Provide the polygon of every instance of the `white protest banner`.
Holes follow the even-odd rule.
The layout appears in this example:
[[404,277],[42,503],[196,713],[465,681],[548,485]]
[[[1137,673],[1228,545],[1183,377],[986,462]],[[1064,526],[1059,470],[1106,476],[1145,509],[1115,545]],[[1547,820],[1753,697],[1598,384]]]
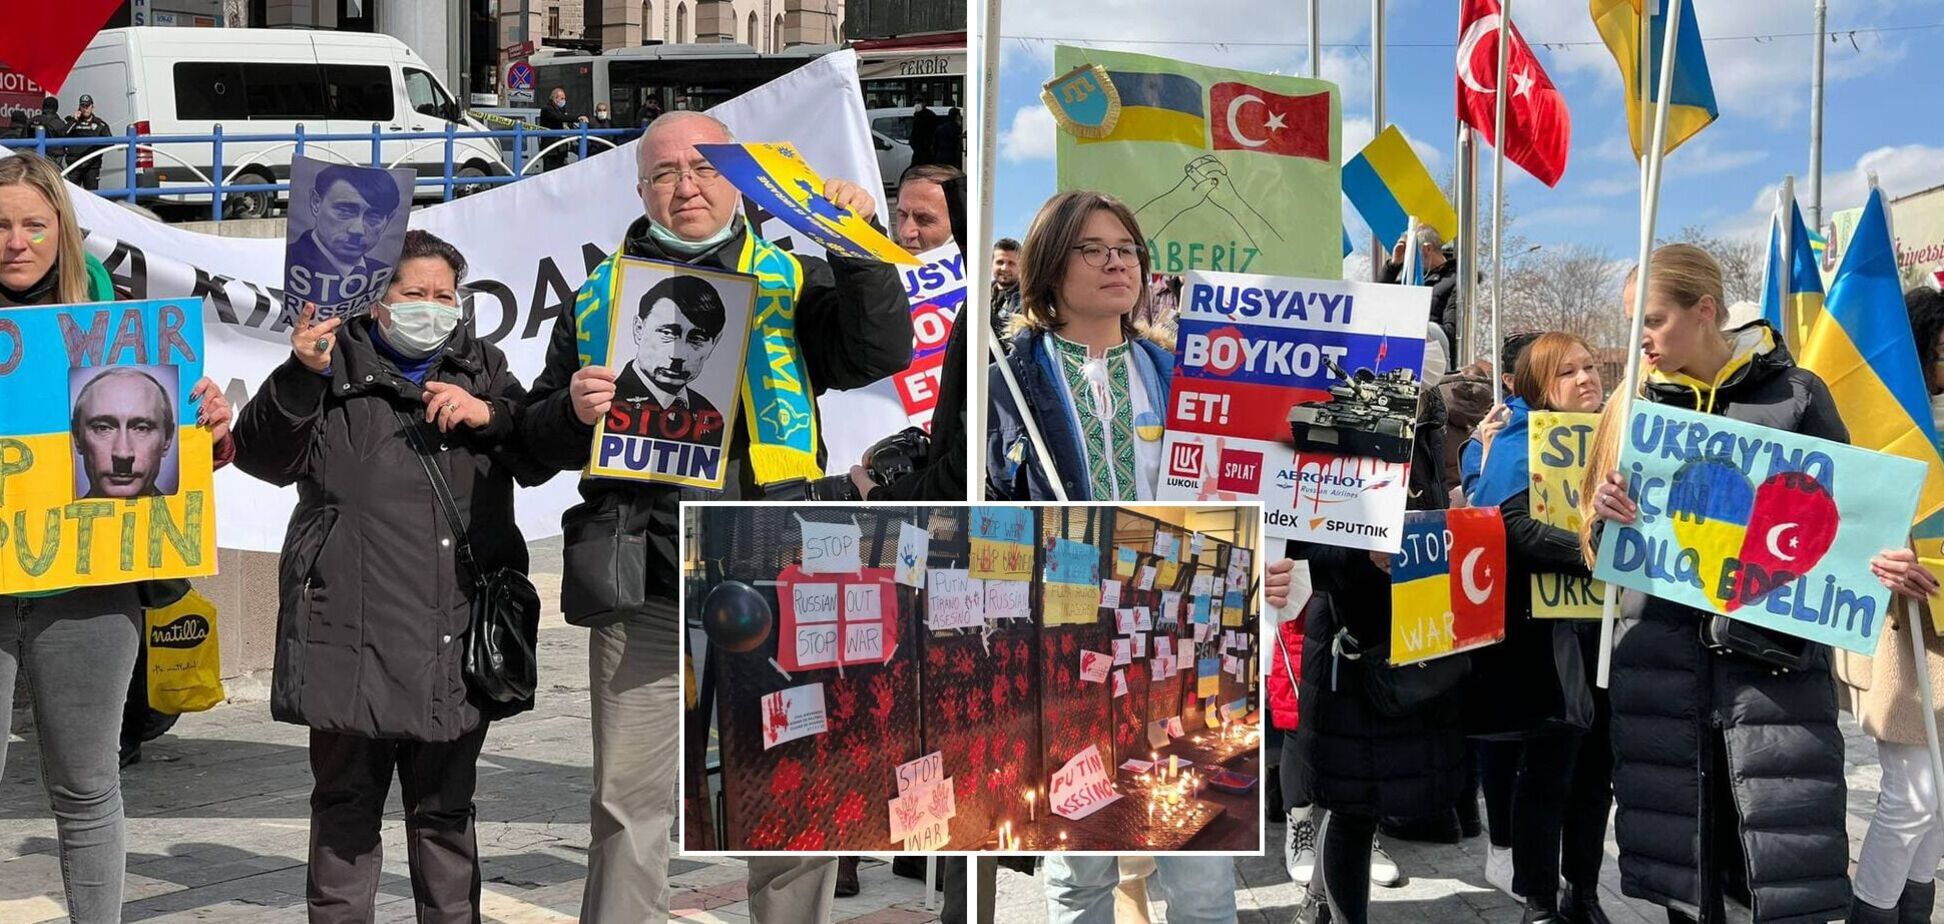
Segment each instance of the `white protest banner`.
[[932,569],[929,574],[927,625],[929,629],[940,630],[980,627],[985,619],[985,582],[970,578],[965,569]]
[[1266,535],[1394,553],[1399,548],[1431,293],[1424,287],[1193,271],[1183,291],[1159,497],[1163,500],[1263,500]]
[[803,571],[808,574],[849,574],[861,571],[861,531],[855,522],[838,524],[804,520],[798,516],[802,537],[801,563]]
[[[576,289],[643,213],[636,189],[636,141],[615,152],[410,214],[410,226],[432,232],[452,244],[467,258],[471,270],[462,288],[477,335],[505,351],[512,372],[529,385],[539,373],[556,316],[571,311]],[[107,265],[121,298],[139,299],[192,297],[204,299],[208,371],[238,408],[289,354],[288,323],[282,310],[285,242],[280,238],[220,237],[158,222],[70,186],[87,251]],[[869,191],[883,188],[851,50],[822,58],[710,110],[740,137],[790,140],[827,175],[852,180]],[[877,440],[908,425],[894,379],[888,378],[862,390],[826,393],[818,398],[829,473],[845,472]],[[222,548],[279,552],[297,492],[256,480],[232,466],[216,472],[217,530]],[[514,510],[527,539],[560,535],[560,513],[579,500],[578,473],[568,472],[539,487],[521,491]],[[806,238],[759,214],[763,236],[797,254],[821,254]]]
[[929,558],[930,533],[914,524],[900,522],[898,558],[894,568],[896,579],[899,583],[918,588],[924,588],[926,569]]
[[1115,638],[1114,643],[1114,652],[1113,665],[1118,666],[1130,664],[1132,659],[1132,643],[1130,638]]
[[1100,607],[1105,608],[1114,608],[1119,606],[1122,586],[1120,580],[1103,580],[1101,585],[1102,589]]
[[955,795],[951,777],[940,780],[918,783],[888,802],[892,840],[907,840],[915,836],[921,836],[926,829],[949,821],[956,814]]
[[823,733],[827,730],[823,683],[812,683],[775,692],[761,697],[762,717],[761,726],[765,750],[795,739]]
[[1126,695],[1128,691],[1125,674],[1125,670],[1115,670],[1112,675],[1113,689],[1113,698],[1117,699]]
[[1115,791],[1097,745],[1090,745],[1068,761],[1052,776],[1048,801],[1049,808],[1056,814],[1072,820],[1083,819],[1121,798],[1121,794]]

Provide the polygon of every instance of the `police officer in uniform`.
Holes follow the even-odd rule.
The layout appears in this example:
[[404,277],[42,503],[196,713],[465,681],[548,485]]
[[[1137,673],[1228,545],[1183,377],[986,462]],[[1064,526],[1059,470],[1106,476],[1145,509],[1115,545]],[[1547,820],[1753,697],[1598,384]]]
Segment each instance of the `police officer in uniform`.
[[[94,114],[94,101],[91,95],[84,94],[79,99],[77,114],[66,119],[65,128],[68,137],[109,137],[112,133],[111,125]],[[86,161],[69,173],[69,178],[86,190],[93,191],[98,189],[102,158],[97,157]],[[90,154],[103,149],[106,145],[66,147],[67,156],[70,163],[75,163]]]

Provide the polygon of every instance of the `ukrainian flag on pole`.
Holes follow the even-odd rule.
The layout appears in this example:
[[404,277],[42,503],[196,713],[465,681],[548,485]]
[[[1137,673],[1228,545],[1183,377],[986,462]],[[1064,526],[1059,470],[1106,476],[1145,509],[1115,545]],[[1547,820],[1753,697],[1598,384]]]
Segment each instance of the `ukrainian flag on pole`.
[[[1627,112],[1633,149],[1637,158],[1644,155],[1651,133],[1661,71],[1660,55],[1667,23],[1662,0],[1589,0],[1589,10],[1599,33],[1618,63],[1628,95]],[[1714,121],[1719,115],[1694,10],[1695,0],[1683,4],[1669,104],[1666,150],[1670,152]],[[1647,48],[1653,59],[1652,73],[1642,75],[1643,39],[1651,43]],[[1643,28],[1643,17],[1649,20],[1651,31]]]
[[1920,523],[1944,508],[1944,462],[1931,419],[1928,391],[1919,362],[1905,305],[1887,212],[1881,191],[1873,187],[1853,239],[1843,257],[1803,351],[1802,365],[1824,379],[1850,432],[1851,444],[1924,462],[1929,467],[1915,516]]
[[1386,248],[1402,237],[1412,216],[1436,230],[1445,242],[1457,238],[1458,216],[1400,130],[1395,125],[1387,127],[1342,168],[1342,184],[1345,195]]
[[1777,283],[1782,273],[1780,214],[1773,223],[1767,249],[1768,255],[1761,298],[1762,316],[1782,336],[1792,353],[1801,353],[1807,337],[1824,305],[1824,291],[1819,266],[1820,262],[1796,201],[1790,196],[1789,209],[1792,226],[1789,236],[1790,261],[1787,271],[1788,307],[1792,324],[1785,324]]

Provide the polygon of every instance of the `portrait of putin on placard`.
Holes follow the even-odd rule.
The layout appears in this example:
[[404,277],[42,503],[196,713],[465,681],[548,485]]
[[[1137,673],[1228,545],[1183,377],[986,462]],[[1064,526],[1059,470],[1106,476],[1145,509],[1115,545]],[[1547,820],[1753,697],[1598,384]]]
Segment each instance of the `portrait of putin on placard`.
[[[723,416],[712,400],[694,388],[722,337],[728,316],[721,293],[706,278],[674,274],[657,282],[645,292],[634,307],[635,354],[616,375],[616,401],[625,405],[609,420],[608,432],[706,444],[719,442],[724,426]],[[735,395],[722,396],[727,404]]]
[[174,495],[179,485],[176,408],[180,374],[174,366],[112,366],[75,369],[69,374],[74,491],[77,499],[123,498]]

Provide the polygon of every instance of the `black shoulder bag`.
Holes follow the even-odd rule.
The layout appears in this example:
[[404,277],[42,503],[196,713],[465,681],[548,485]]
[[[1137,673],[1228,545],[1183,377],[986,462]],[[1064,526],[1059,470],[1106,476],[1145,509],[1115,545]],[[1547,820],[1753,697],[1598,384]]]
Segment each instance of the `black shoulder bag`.
[[463,671],[469,689],[492,703],[509,704],[532,699],[537,685],[537,633],[540,610],[538,596],[527,575],[507,566],[485,574],[476,562],[466,528],[449,486],[420,437],[415,423],[407,414],[394,410],[431,483],[458,547],[457,561],[472,577],[474,586],[469,624],[464,641]]

